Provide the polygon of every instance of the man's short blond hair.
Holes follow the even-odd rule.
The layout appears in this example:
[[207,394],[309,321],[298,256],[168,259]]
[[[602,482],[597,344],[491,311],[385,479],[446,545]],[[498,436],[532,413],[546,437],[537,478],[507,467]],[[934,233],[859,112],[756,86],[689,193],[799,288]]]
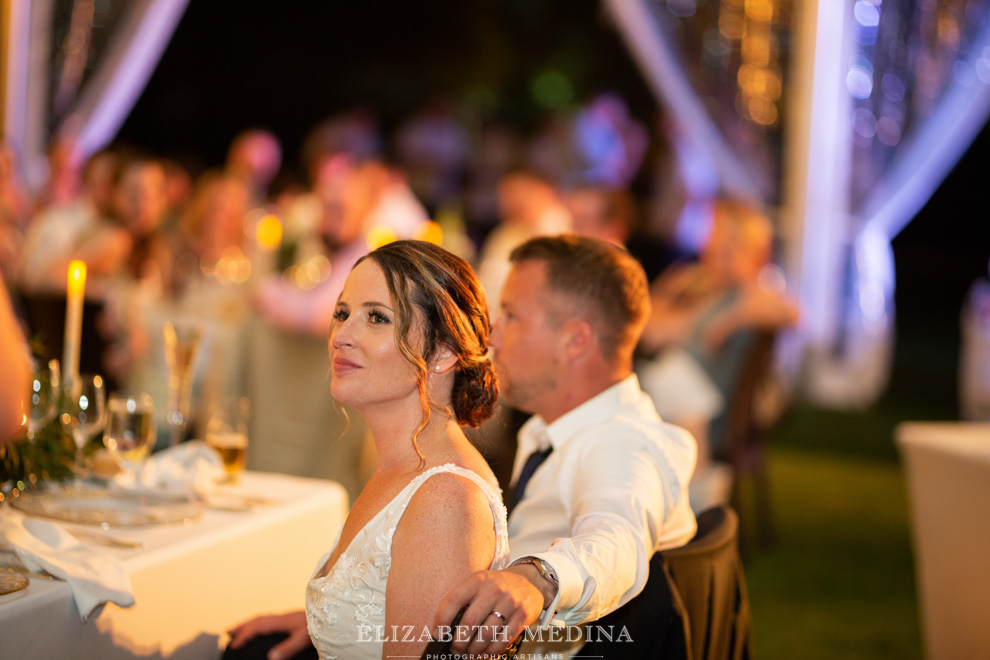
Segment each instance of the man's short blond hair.
[[621,247],[598,239],[571,234],[533,238],[515,248],[510,255],[511,263],[538,262],[545,264],[546,281],[553,295],[565,297],[564,306],[569,314],[581,317],[590,322],[595,330],[603,357],[609,361],[630,360],[650,312],[649,290],[646,275],[640,263]]

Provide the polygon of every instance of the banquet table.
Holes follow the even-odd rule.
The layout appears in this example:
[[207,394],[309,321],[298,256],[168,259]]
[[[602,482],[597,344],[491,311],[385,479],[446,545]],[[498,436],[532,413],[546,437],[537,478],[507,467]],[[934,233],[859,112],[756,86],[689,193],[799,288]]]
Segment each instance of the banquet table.
[[[330,548],[346,516],[348,505],[346,491],[334,481],[248,471],[235,488],[225,488],[225,492],[265,499],[247,511],[204,506],[199,517],[181,523],[112,529],[116,537],[144,541],[148,547],[136,550],[96,546],[120,559],[132,583],[135,605],[126,609],[108,603],[101,612],[82,624],[69,587],[64,581],[34,578],[24,590],[0,596],[0,656],[7,658],[217,658],[230,627],[256,614],[283,612],[304,607],[305,585],[319,558]],[[67,529],[100,530],[96,527],[64,523]]]
[[925,657],[934,660],[957,658],[990,658],[990,627],[987,623],[987,613],[990,609],[990,499],[990,423],[904,422],[897,427],[895,435],[905,465],[910,506],[922,626],[925,643]]

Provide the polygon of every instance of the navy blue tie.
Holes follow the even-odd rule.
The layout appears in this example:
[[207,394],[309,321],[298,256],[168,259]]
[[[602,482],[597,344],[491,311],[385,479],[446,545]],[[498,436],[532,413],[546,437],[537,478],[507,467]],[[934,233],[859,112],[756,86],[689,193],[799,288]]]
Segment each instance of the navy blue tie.
[[524,464],[514,488],[513,499],[508,508],[510,512],[523,498],[528,482],[539,466],[543,463],[553,450],[552,445],[548,445],[545,449],[538,449],[531,453]]

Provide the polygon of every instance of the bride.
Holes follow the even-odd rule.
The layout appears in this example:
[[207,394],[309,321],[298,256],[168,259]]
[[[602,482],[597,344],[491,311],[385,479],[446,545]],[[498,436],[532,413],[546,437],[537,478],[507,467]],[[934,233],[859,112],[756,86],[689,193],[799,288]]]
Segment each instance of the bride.
[[366,418],[379,458],[377,469],[353,505],[333,548],[320,560],[306,589],[306,611],[256,618],[233,629],[227,657],[255,636],[281,632],[288,635],[267,657],[285,659],[308,646],[307,632],[321,658],[368,658],[419,656],[425,647],[433,615],[445,594],[478,569],[499,569],[508,564],[505,512],[495,479],[483,457],[466,438],[461,425],[477,426],[491,415],[499,391],[488,355],[490,325],[484,295],[468,263],[431,243],[400,240],[369,253],[351,270],[337,304],[328,347],[332,370],[331,392],[336,400],[359,411]]

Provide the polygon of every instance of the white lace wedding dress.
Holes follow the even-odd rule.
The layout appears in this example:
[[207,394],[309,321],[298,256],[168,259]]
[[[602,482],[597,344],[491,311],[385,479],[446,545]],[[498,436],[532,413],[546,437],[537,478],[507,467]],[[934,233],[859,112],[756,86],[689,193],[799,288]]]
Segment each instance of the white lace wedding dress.
[[[307,586],[306,611],[309,634],[321,658],[325,660],[341,658],[351,659],[382,658],[383,640],[389,633],[385,628],[385,596],[391,561],[391,545],[394,532],[414,493],[431,476],[441,473],[453,473],[469,479],[479,486],[487,497],[493,513],[496,544],[491,570],[503,568],[509,564],[506,511],[499,493],[485,480],[472,471],[452,464],[447,464],[429,469],[414,479],[358,533],[327,575],[318,578],[334,548],[327,552],[319,562]],[[417,639],[423,631],[414,631]]]

